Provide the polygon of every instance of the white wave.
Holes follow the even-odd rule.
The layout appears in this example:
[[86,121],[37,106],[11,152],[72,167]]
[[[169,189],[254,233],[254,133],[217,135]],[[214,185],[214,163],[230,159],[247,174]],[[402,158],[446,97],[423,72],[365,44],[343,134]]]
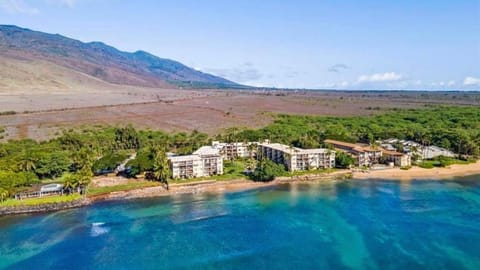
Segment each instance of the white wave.
[[106,227],[104,227],[105,223],[101,222],[96,222],[98,223],[92,223],[91,232],[90,234],[92,237],[96,237],[107,233],[110,231],[110,228]]

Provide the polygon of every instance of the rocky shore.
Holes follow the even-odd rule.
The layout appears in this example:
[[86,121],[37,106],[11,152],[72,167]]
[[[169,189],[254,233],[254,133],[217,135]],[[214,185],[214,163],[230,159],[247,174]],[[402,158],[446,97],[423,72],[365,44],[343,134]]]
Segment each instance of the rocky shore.
[[24,214],[44,212],[49,212],[62,210],[66,209],[82,207],[90,204],[92,202],[88,199],[80,199],[78,200],[69,202],[53,203],[43,204],[32,206],[26,206],[4,207],[0,207],[0,216],[7,215]]

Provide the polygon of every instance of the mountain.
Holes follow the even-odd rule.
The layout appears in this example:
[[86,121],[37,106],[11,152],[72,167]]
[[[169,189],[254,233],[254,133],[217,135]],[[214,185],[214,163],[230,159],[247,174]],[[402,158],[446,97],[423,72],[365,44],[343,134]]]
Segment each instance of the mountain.
[[[94,42],[86,43],[56,34],[50,34],[31,30],[10,25],[0,25],[0,63],[4,66],[0,70],[0,87],[8,87],[7,81],[30,80],[29,74],[43,79],[42,84],[45,80],[68,87],[71,76],[75,77],[74,81],[78,81],[78,78],[99,83],[96,79],[112,84],[162,88],[169,87],[214,88],[243,88],[243,86],[220,77],[198,71],[173,60],[161,58],[144,51],[139,51],[132,53],[124,52],[100,42]],[[31,66],[39,66],[39,68],[31,71]],[[42,72],[44,76],[38,76],[38,70]],[[47,72],[52,69],[56,72]]]

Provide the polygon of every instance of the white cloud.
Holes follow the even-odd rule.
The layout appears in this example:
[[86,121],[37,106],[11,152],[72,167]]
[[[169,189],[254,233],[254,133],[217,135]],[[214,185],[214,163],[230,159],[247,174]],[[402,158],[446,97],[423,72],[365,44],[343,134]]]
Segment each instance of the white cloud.
[[348,83],[350,82],[344,81],[340,83],[340,86],[343,87],[347,87],[351,84]]
[[480,86],[480,78],[470,77],[466,77],[464,80],[463,84],[467,86]]
[[456,82],[454,80],[450,80],[447,84],[449,86],[454,86]]
[[73,7],[75,4],[76,0],[61,0],[61,4],[62,3],[70,7]]
[[403,77],[402,75],[394,72],[387,72],[385,73],[378,73],[370,75],[363,75],[359,76],[358,81],[359,82],[385,82],[398,81],[404,78]]
[[22,0],[0,0],[0,9],[1,9],[8,13],[13,14],[35,14],[40,13],[38,9],[29,5],[24,1]]
[[57,5],[66,6],[71,8],[79,1],[75,0],[46,0],[44,1],[48,4],[53,4]]

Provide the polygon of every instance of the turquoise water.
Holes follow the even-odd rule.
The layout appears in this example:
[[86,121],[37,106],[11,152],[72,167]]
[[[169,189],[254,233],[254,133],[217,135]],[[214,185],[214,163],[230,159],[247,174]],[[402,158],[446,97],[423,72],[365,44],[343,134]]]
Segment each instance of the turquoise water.
[[317,184],[292,184],[242,192],[222,194],[199,194],[130,201],[101,203],[89,207],[46,214],[0,218],[0,268],[15,269],[393,269],[480,269],[480,176],[447,181],[423,181],[403,182],[381,181],[347,181]]

